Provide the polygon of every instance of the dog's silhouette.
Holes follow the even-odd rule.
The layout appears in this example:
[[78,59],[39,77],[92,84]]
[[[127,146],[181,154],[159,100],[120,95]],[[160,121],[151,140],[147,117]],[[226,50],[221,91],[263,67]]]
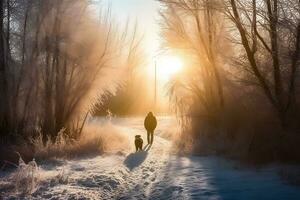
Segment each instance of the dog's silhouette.
[[136,151],[142,151],[143,143],[143,138],[142,140],[141,135],[136,135],[135,138],[135,143]]

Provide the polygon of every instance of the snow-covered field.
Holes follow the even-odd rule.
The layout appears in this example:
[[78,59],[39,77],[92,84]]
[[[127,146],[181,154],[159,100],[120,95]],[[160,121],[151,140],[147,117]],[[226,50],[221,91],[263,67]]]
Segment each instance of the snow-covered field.
[[[257,169],[244,167],[234,162],[215,157],[194,157],[178,156],[171,153],[171,144],[165,136],[164,132],[169,131],[174,129],[174,119],[169,117],[160,117],[152,148],[146,147],[144,152],[134,153],[134,147],[133,142],[135,134],[141,134],[146,144],[145,132],[143,128],[143,118],[117,118],[112,120],[113,125],[118,127],[127,135],[131,145],[128,149],[94,157],[79,158],[71,160],[59,160],[46,163],[36,163],[39,165],[38,176],[35,187],[32,194],[26,196],[18,194],[17,191],[11,193],[5,192],[10,190],[3,186],[12,185],[8,182],[15,172],[1,172],[0,177],[0,193],[3,199],[125,199],[160,199],[164,200],[171,199],[226,199],[230,200],[237,199],[268,199],[277,200],[300,199],[300,187],[289,185],[283,182],[278,175],[279,166],[273,166]],[[102,119],[95,119],[89,123],[101,125],[106,120]]]

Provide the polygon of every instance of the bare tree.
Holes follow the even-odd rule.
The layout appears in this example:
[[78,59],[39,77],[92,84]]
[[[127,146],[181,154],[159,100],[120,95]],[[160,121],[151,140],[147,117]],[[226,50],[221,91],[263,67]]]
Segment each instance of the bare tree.
[[131,33],[129,29],[118,28],[114,23],[109,13],[100,17],[99,21],[94,19],[90,11],[90,2],[79,0],[39,0],[35,1],[29,0],[20,1],[6,0],[1,2],[0,16],[1,34],[0,51],[1,55],[0,78],[1,83],[0,122],[1,139],[7,138],[10,133],[12,139],[21,138],[25,139],[35,134],[40,127],[44,137],[44,142],[50,137],[54,142],[59,131],[64,128],[69,137],[76,137],[80,132],[81,126],[87,113],[93,108],[97,101],[103,97],[107,92],[115,89],[121,76],[116,76],[117,73],[122,73],[126,66],[135,64],[136,50],[139,46],[139,42],[136,37],[136,33]]
[[[286,122],[287,112],[292,110],[296,101],[292,99],[295,98],[295,82],[297,75],[297,69],[299,65],[300,44],[300,16],[299,9],[300,5],[299,1],[293,0],[288,1],[268,0],[258,2],[254,0],[248,1],[231,0],[230,2],[226,2],[225,6],[227,14],[234,24],[240,36],[239,39],[235,38],[237,43],[242,44],[248,62],[250,66],[249,71],[254,78],[272,106],[276,111],[281,122],[285,126]],[[244,59],[242,55],[240,58]]]
[[9,129],[9,117],[10,119],[9,112],[9,106],[8,85],[7,74],[8,76],[7,69],[7,44],[5,38],[5,9],[5,5],[4,0],[0,1],[0,93],[1,97],[0,108],[0,128],[1,134],[4,138],[8,133],[7,132]]
[[188,89],[196,98],[198,103],[207,111],[204,112],[212,114],[220,113],[224,105],[224,98],[220,64],[221,56],[219,49],[219,47],[225,34],[223,27],[224,20],[221,19],[220,5],[220,1],[197,0],[188,0],[184,1],[180,0],[159,0],[165,8],[161,11],[162,21],[163,38],[165,41],[165,46],[170,49],[180,52],[189,58],[185,60],[193,60],[186,67],[194,68],[193,71],[193,77],[184,82],[183,88]]

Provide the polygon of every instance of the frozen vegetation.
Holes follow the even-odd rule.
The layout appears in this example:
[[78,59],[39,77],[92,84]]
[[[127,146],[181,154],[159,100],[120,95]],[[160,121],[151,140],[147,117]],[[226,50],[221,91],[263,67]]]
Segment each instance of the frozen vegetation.
[[143,128],[142,118],[116,118],[109,122],[104,119],[95,119],[89,122],[90,125],[107,126],[106,122],[125,135],[123,144],[114,142],[107,152],[102,155],[86,157],[82,156],[72,159],[56,159],[39,163],[33,161],[26,164],[21,160],[17,170],[1,171],[0,188],[0,194],[3,199],[122,199],[221,199],[229,200],[236,199],[300,199],[300,186],[292,185],[284,181],[280,175],[283,166],[271,165],[260,168],[245,166],[239,163],[216,157],[179,156],[174,154],[171,145],[168,132],[176,131],[173,118],[160,116],[158,129],[155,136],[152,148],[146,146],[145,151],[136,153],[134,151],[133,139],[135,134],[142,134],[145,143],[145,132]]

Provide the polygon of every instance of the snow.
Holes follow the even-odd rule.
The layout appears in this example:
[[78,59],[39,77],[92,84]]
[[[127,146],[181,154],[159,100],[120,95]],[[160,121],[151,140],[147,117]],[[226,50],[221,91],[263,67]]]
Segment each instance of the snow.
[[[0,172],[0,193],[4,199],[108,199],[178,199],[222,199],[226,200],[243,199],[270,199],[274,200],[279,199],[300,199],[300,187],[289,185],[282,181],[278,174],[281,166],[271,165],[260,169],[240,165],[239,163],[215,157],[180,156],[172,154],[170,141],[164,137],[164,132],[171,129],[174,125],[174,119],[169,117],[163,117],[158,120],[158,129],[155,134],[154,143],[151,147],[147,146],[143,152],[134,153],[134,135],[141,134],[144,140],[144,145],[146,142],[146,136],[143,126],[143,118],[117,118],[112,120],[112,123],[122,129],[128,136],[129,140],[132,140],[131,146],[121,152],[108,153],[100,156],[92,157],[79,158],[71,160],[58,160],[54,162],[38,163],[39,167],[39,178],[38,185],[33,193],[26,196],[19,194],[14,190],[9,190],[9,187],[3,187],[9,185],[10,178],[16,172]],[[94,119],[90,123],[99,124],[106,123],[104,119]]]

